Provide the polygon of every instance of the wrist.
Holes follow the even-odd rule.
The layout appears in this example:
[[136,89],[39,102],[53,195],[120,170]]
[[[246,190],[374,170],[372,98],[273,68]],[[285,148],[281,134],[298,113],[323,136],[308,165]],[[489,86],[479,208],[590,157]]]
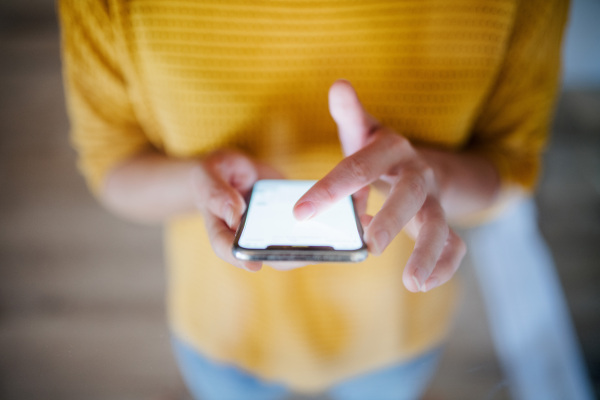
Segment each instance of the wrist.
[[171,158],[156,152],[147,152],[135,156],[113,169],[109,174],[102,195],[102,201],[110,210],[124,217],[140,222],[150,223],[161,222],[181,214],[190,213],[196,211],[193,193],[193,188],[190,176],[194,167],[199,163],[195,160],[182,160]]
[[418,150],[426,162],[433,171],[439,190],[439,200],[449,218],[462,218],[476,212],[480,212],[493,206],[499,196],[501,184],[499,173],[491,161],[482,156],[467,152],[456,152],[427,148],[419,148]]

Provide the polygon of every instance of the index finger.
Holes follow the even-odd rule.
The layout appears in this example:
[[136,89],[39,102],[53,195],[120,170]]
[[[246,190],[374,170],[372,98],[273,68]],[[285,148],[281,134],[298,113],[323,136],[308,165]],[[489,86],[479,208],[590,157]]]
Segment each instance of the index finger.
[[375,181],[392,170],[406,152],[405,145],[406,140],[395,134],[387,132],[377,132],[369,144],[357,152],[345,158],[330,171],[327,175],[317,182],[298,200],[294,207],[294,216],[299,220],[306,220],[316,215],[343,198],[356,192]]

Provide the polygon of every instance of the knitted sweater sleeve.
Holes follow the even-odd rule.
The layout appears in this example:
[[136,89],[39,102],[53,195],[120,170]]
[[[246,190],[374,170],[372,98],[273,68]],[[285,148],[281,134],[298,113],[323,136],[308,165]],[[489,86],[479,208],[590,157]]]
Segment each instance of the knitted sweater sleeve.
[[68,111],[71,123],[71,136],[72,142],[79,156],[79,166],[92,190],[96,193],[100,192],[108,171],[118,163],[148,147],[149,143],[137,120],[128,93],[127,80],[121,66],[120,54],[115,42],[115,35],[108,4],[104,1],[84,0],[59,0],[58,8],[62,31],[62,45],[63,71]]
[[540,170],[541,155],[546,143],[560,75],[560,58],[561,38],[568,11],[568,0],[552,0],[548,1],[521,1],[516,11],[512,35],[507,46],[504,60],[496,79],[474,125],[474,133],[470,145],[473,150],[485,155],[493,162],[499,171],[505,187],[517,186],[529,191],[534,187]]

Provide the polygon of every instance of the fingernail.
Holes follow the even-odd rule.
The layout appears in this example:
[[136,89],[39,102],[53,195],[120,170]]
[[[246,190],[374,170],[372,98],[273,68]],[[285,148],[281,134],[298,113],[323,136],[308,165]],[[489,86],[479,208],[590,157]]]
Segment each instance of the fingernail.
[[233,230],[234,218],[234,212],[233,208],[231,204],[229,204],[226,206],[225,215],[225,221],[231,230],[232,228]]
[[262,268],[262,264],[260,263],[255,263],[252,262],[248,263],[244,263],[243,266],[244,269],[249,272],[256,273],[254,272],[259,272]]
[[417,291],[421,291],[421,287],[419,282],[417,278],[413,274],[412,278],[417,288]]
[[429,272],[425,269],[421,268],[417,268],[414,272],[413,277],[413,279],[419,289],[419,291],[425,291],[425,283],[429,276]]
[[309,202],[304,202],[300,204],[295,208],[294,212],[295,218],[301,221],[302,221],[306,220],[310,218],[315,214],[316,210],[313,204],[314,203],[307,201]]
[[373,237],[373,245],[374,249],[373,249],[375,254],[381,254],[385,248],[388,244],[389,240],[389,234],[385,231],[384,230],[377,232]]
[[435,278],[431,278],[427,280],[423,286],[422,291],[425,292],[426,292],[438,286],[438,280]]

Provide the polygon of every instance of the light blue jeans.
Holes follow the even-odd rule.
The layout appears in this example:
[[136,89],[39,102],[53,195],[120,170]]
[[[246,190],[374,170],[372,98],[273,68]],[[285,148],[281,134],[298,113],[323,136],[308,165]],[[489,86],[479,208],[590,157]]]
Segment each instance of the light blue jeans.
[[[177,338],[173,338],[173,345],[178,363],[184,379],[195,400],[279,400],[287,398],[290,394],[290,390],[283,384],[264,381],[232,365],[221,364],[210,360],[200,354],[190,346]],[[335,400],[414,400],[420,398],[434,373],[441,353],[440,349],[436,349],[411,361],[361,375],[337,384],[328,391],[328,395]]]

